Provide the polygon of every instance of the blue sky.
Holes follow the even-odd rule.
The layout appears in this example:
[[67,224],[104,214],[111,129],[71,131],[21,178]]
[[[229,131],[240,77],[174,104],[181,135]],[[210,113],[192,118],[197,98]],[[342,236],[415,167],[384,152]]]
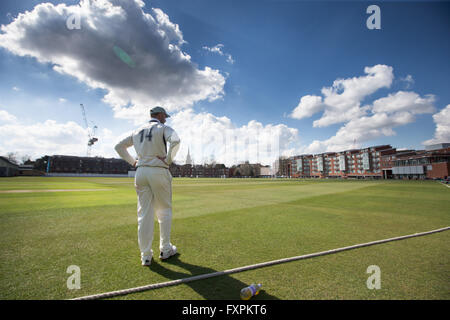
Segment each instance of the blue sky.
[[[150,8],[159,8],[179,29],[185,43],[179,46],[180,50],[191,57],[189,62],[197,70],[211,69],[219,71],[224,80],[220,97],[213,98],[211,92],[183,104],[183,96],[167,108],[176,116],[169,124],[182,133],[187,130],[185,126],[201,121],[203,130],[209,129],[203,119],[209,114],[213,125],[221,131],[220,117],[226,117],[232,124],[225,124],[226,128],[235,130],[240,139],[244,134],[253,135],[248,122],[255,121],[264,130],[271,126],[279,126],[275,131],[291,141],[280,149],[283,154],[313,153],[353,147],[347,140],[356,141],[357,147],[384,144],[389,144],[399,148],[422,148],[425,141],[438,142],[449,138],[445,120],[440,121],[450,100],[449,84],[450,66],[450,2],[280,1],[154,0],[145,2],[144,13],[152,13]],[[56,72],[53,67],[57,60],[42,63],[37,61],[36,56],[43,54],[44,48],[34,47],[34,57],[24,56],[0,45],[0,108],[15,119],[3,125],[2,140],[14,140],[8,136],[13,128],[26,131],[38,123],[42,125],[51,118],[62,131],[71,120],[82,128],[70,127],[71,135],[84,134],[79,102],[86,106],[89,120],[94,121],[106,143],[92,149],[96,155],[115,156],[111,146],[115,140],[138,124],[136,119],[120,116],[110,102],[102,101],[109,89],[92,86],[72,74]],[[355,138],[329,140],[340,130],[346,133],[352,125],[359,128],[360,115],[322,126],[314,126],[314,122],[323,117],[323,111],[336,106],[320,107],[311,116],[291,117],[303,96],[316,96],[326,100],[321,88],[332,86],[336,79],[349,79],[368,76],[364,68],[382,65],[392,68],[392,77],[388,85],[380,84],[370,94],[362,94],[357,102],[360,107],[371,105],[378,99],[402,92],[415,93],[417,98],[406,99],[406,103],[420,99],[419,106],[405,106],[401,111],[411,113],[407,121],[400,120],[391,125],[381,123],[373,128],[373,135],[351,131]],[[4,154],[11,151],[36,156],[40,153],[62,152],[85,153],[85,148],[72,147],[67,150],[67,145],[76,146],[85,138],[67,142],[58,135],[54,141],[45,138],[46,148],[39,149],[39,139],[27,146],[26,141],[18,141],[14,144],[0,143],[0,152]],[[2,0],[0,4],[0,25],[10,25],[19,13],[33,10],[40,1],[22,1]],[[188,147],[194,151],[194,161],[201,162],[206,156],[230,164],[230,160],[224,160],[224,151],[216,147],[200,153],[199,140],[180,137],[184,145],[177,159],[184,159]],[[368,15],[365,10],[372,3],[381,8],[381,30],[370,30],[365,26]],[[137,98],[131,96],[132,104],[139,105],[146,101],[166,101],[171,97],[155,98],[149,93]],[[394,119],[400,116],[394,100],[386,115]],[[233,159],[238,161],[245,160],[238,146],[232,147],[237,153]],[[44,29],[35,29],[49,34],[47,40],[51,47],[55,36]],[[212,48],[220,44],[221,53],[208,51],[204,47]],[[250,160],[270,163],[270,158],[255,159]],[[83,55],[83,63],[88,64],[89,55]],[[69,7],[79,1],[64,1]],[[126,52],[133,52],[132,48],[123,47]],[[438,124],[445,127],[437,133]],[[206,85],[215,83],[210,77]],[[235,63],[227,61],[228,54]],[[376,114],[370,110],[366,117]],[[49,1],[56,5],[63,1]]]

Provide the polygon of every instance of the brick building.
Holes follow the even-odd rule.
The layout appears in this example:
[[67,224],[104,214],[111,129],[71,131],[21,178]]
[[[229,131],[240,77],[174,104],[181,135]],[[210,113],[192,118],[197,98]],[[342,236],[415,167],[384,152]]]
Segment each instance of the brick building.
[[284,164],[283,168],[291,168],[287,175],[291,177],[339,178],[365,178],[369,177],[376,178],[384,178],[386,168],[383,167],[383,157],[396,153],[395,149],[388,145],[382,145],[359,149],[348,150],[340,152],[331,152],[313,155],[303,155],[291,157],[290,160],[291,164]]
[[259,177],[261,174],[261,164],[257,163],[258,164],[250,164],[248,160],[245,162],[240,164],[236,166],[234,166],[234,170],[233,171],[232,176],[237,177]]
[[274,173],[276,176],[289,177],[292,175],[292,167],[293,163],[292,162],[292,158],[284,157],[280,157],[275,161],[273,165]]
[[81,173],[104,174],[126,174],[133,169],[132,166],[122,159],[93,157],[83,157],[59,155],[55,155],[51,156],[46,156],[36,160],[34,167],[35,169],[43,171],[47,173]]
[[198,165],[193,165],[189,164],[179,165],[175,163],[172,163],[169,169],[173,177],[230,177],[230,169],[223,164]]
[[444,143],[431,146],[427,146],[425,150],[397,150],[389,145],[374,146],[366,148],[349,150],[338,152],[331,152],[313,155],[300,155],[284,159],[279,159],[277,163],[278,167],[278,175],[297,178],[352,178],[397,179],[427,179],[446,178],[449,176],[450,160],[450,143]]
[[394,178],[397,179],[444,179],[449,177],[450,166],[450,144],[443,144],[437,146],[448,145],[448,147],[439,149],[428,148],[425,150],[411,151],[405,152],[396,156],[392,169]]

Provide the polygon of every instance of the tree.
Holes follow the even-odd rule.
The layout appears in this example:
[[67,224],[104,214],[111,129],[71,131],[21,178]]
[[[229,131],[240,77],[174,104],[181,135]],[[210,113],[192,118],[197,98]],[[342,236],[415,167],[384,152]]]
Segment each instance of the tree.
[[26,164],[30,162],[31,160],[31,156],[26,154],[22,156],[21,159],[22,163],[21,161],[22,164]]
[[13,163],[18,165],[17,157],[17,153],[15,152],[9,152],[6,157],[7,157],[8,160]]

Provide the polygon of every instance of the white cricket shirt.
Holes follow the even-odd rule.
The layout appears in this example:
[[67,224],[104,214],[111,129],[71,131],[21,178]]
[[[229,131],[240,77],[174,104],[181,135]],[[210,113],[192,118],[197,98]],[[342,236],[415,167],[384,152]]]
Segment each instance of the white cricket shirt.
[[[137,161],[137,166],[151,166],[169,168],[180,146],[180,139],[176,133],[172,128],[161,123],[158,119],[152,118],[150,122],[133,131],[130,135],[118,143],[115,147],[115,149],[122,159],[133,165],[136,160],[128,153],[127,148],[134,146],[138,158]],[[166,163],[156,157],[165,157]],[[167,149],[167,143],[171,143],[168,151]]]

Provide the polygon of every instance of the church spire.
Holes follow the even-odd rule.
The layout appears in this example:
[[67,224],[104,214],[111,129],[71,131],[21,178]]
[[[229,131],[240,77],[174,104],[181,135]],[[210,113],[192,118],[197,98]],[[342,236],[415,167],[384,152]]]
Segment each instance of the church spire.
[[184,164],[191,165],[192,165],[192,160],[190,154],[189,147],[188,149],[188,154],[187,152],[186,163]]

